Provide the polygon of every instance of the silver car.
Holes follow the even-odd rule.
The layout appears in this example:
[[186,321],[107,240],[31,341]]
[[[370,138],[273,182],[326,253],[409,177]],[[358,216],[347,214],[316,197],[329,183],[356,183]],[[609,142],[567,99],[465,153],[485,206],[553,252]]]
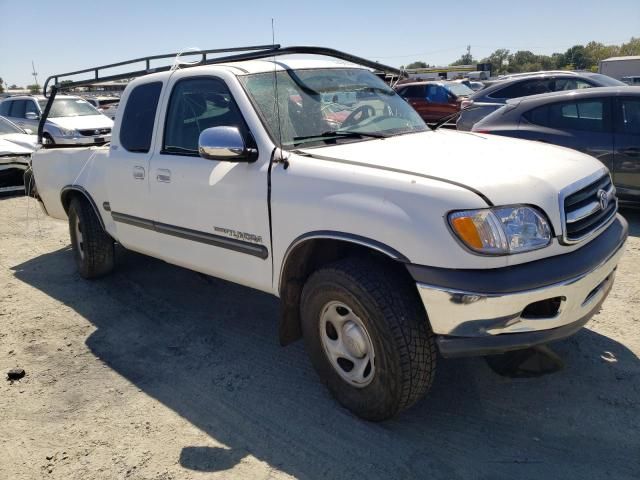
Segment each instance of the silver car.
[[[55,99],[44,127],[43,137],[48,143],[65,144],[103,144],[110,141],[113,121],[97,110],[85,100],[79,97],[63,95],[59,95]],[[41,115],[47,103],[47,99],[43,96],[29,95],[25,96],[12,96],[0,102],[0,116],[4,116],[22,128],[35,133],[37,131]]]
[[516,74],[500,79],[473,95],[469,99],[462,103],[463,110],[458,119],[457,124],[458,130],[470,131],[474,124],[489,114],[501,107],[510,99],[539,94],[596,87],[619,86],[625,86],[625,84],[608,76],[595,73],[565,71],[567,72],[542,72],[531,74]]

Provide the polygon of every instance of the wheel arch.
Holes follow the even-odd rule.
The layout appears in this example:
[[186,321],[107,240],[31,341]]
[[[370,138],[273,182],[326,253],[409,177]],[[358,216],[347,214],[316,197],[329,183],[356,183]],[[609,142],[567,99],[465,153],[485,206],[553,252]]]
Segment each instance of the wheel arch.
[[281,266],[278,282],[278,291],[282,304],[279,326],[279,338],[281,345],[285,346],[293,342],[302,336],[299,307],[300,299],[303,287],[309,276],[318,269],[328,264],[351,255],[368,256],[380,263],[384,263],[400,270],[411,281],[410,275],[404,265],[409,263],[409,259],[392,247],[375,240],[352,234],[334,231],[313,231],[300,236],[294,240],[285,252]]
[[95,202],[88,191],[80,185],[67,185],[61,189],[61,195],[60,199],[65,212],[68,215],[69,208],[71,201],[74,197],[80,197],[86,199],[93,209],[99,221],[102,228],[105,232],[107,232],[103,219]]

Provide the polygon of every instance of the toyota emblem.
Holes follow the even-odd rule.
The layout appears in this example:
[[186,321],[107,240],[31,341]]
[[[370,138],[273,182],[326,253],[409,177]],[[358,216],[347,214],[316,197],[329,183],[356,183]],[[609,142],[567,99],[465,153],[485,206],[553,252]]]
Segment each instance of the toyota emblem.
[[98,135],[100,134],[100,130],[95,130],[94,133],[94,135]]
[[605,190],[601,189],[597,191],[597,195],[600,206],[602,210],[606,210],[609,204],[609,198],[608,194]]

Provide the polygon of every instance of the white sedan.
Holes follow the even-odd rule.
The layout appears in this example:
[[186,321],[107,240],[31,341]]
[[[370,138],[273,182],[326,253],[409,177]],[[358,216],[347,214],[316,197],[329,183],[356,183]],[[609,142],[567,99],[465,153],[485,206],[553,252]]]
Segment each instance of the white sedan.
[[37,136],[29,134],[5,118],[0,116],[0,193],[24,190],[24,173],[29,168],[31,159],[31,154],[35,151],[37,143]]

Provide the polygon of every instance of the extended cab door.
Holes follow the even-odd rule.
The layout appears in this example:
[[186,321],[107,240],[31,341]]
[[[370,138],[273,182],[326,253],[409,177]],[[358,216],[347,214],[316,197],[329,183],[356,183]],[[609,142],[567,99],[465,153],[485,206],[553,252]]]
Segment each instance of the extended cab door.
[[640,97],[620,96],[617,98],[616,113],[616,129],[614,139],[614,166],[612,170],[614,181],[620,196],[636,200],[640,199]]
[[149,166],[154,146],[154,129],[163,87],[163,80],[147,80],[134,82],[123,96],[124,113],[116,122],[108,160],[110,164],[105,170],[108,176],[106,181],[109,201],[108,210],[114,222],[115,236],[122,245],[129,249],[156,256],[157,250],[156,240],[150,221],[153,215],[149,187]]
[[267,291],[272,291],[272,273],[268,201],[268,171],[271,153],[265,148],[259,149],[259,158],[253,163],[209,160],[198,156],[198,141],[200,133],[205,129],[218,126],[238,127],[247,143],[253,143],[253,137],[236,100],[240,96],[247,111],[251,107],[236,79],[229,73],[226,79],[211,76],[195,76],[188,70],[176,71],[170,79],[158,126],[156,148],[151,158],[149,183],[152,218],[156,226],[156,243],[162,259],[205,273]]

